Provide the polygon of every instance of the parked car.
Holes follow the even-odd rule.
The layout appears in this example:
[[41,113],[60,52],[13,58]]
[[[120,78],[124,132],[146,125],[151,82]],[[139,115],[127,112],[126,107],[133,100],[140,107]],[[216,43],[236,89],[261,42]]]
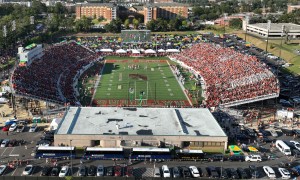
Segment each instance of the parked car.
[[90,165],[88,169],[88,176],[95,176],[96,174],[96,170],[97,172],[96,166]]
[[26,166],[22,174],[25,175],[30,175],[33,171],[33,165],[26,165]]
[[261,162],[262,160],[261,156],[259,155],[249,155],[245,157],[245,161],[250,162]]
[[254,165],[250,165],[249,167],[249,171],[252,178],[259,178],[260,175],[258,171],[256,166]]
[[300,151],[296,149],[292,149],[291,152],[293,156],[297,158],[300,157]]
[[177,167],[173,167],[172,170],[173,178],[179,178],[180,177],[180,173],[178,168]]
[[222,167],[216,167],[216,169],[219,175],[219,178],[224,179],[228,179],[229,177],[229,176],[226,170]]
[[246,169],[241,168],[237,168],[237,172],[239,175],[241,179],[249,179],[248,175],[245,170]]
[[287,169],[283,168],[278,168],[278,170],[282,177],[282,179],[290,179],[291,178],[291,174],[290,173]]
[[37,142],[36,144],[37,148],[39,146],[48,146],[52,143],[49,141],[45,140],[41,140]]
[[17,128],[17,130],[15,131],[19,132],[23,132],[25,128],[25,126],[23,125],[18,125]]
[[45,166],[42,168],[41,175],[42,176],[49,176],[52,169],[53,168],[49,166]]
[[9,131],[15,131],[16,127],[17,129],[17,125],[18,124],[14,123],[10,126]]
[[271,135],[271,136],[276,137],[278,137],[278,134],[275,130],[271,129],[273,130],[269,130],[269,131]]
[[5,147],[8,146],[9,140],[10,139],[4,139],[1,144],[1,147]]
[[121,170],[122,172],[122,167],[118,165],[116,166],[114,166],[114,176],[120,177],[121,176],[122,176],[121,172],[122,174]]
[[291,167],[291,163],[288,161],[283,161],[279,163],[279,167],[284,168],[290,168]]
[[246,128],[248,129],[245,129],[246,134],[251,137],[256,137],[256,134],[254,130],[252,129]]
[[191,178],[192,177],[190,172],[188,168],[184,166],[182,167],[181,168],[181,173],[183,178]]
[[78,174],[78,176],[86,176],[87,174],[87,170],[86,166],[82,165],[79,167]]
[[285,129],[281,129],[282,133],[287,136],[293,136],[294,134],[293,130]]
[[198,167],[192,166],[189,167],[189,168],[192,176],[196,178],[196,177],[200,177],[200,174],[197,168]]
[[167,178],[171,177],[170,171],[167,165],[163,165],[162,168],[162,173],[163,177]]
[[207,170],[209,177],[214,178],[219,178],[218,171],[217,173],[216,167],[213,166],[209,166],[208,168],[207,166]]
[[64,177],[68,175],[69,173],[69,166],[63,166],[60,171],[59,173],[59,177]]
[[61,166],[56,166],[52,168],[50,175],[53,176],[58,176],[61,168],[59,167]]
[[106,168],[106,175],[109,176],[113,176],[114,172],[113,174],[113,168],[114,167],[110,166]]
[[7,125],[3,127],[2,130],[3,131],[9,131],[10,125]]
[[97,176],[104,176],[104,169],[103,165],[98,165],[97,168]]
[[239,176],[237,172],[234,168],[227,168],[226,170],[229,175],[230,178],[233,179],[239,179]]
[[154,177],[161,177],[160,169],[156,167],[154,170],[153,178]]
[[216,154],[212,155],[209,155],[205,157],[209,160],[207,161],[212,161],[210,162],[215,161],[224,161],[228,159],[226,158],[225,158],[223,154]]
[[37,128],[37,124],[34,124],[30,127],[29,132],[35,132]]
[[241,161],[239,162],[244,161],[245,161],[245,156],[241,155],[232,155],[234,156],[230,156],[229,159],[231,161]]
[[295,148],[298,150],[300,150],[300,143],[296,141],[290,141],[290,142],[293,146]]
[[5,165],[0,165],[0,175],[3,175],[5,171],[7,168],[7,166]]
[[17,143],[18,143],[16,139],[13,139],[9,141],[8,146],[9,147],[15,147],[13,146],[17,145]]
[[263,169],[266,174],[269,178],[276,178],[276,176],[274,170],[269,166],[263,166]]
[[133,168],[130,166],[126,166],[124,169],[124,173],[126,177],[133,177]]
[[300,137],[300,130],[298,129],[294,129],[293,131],[296,136],[299,137]]

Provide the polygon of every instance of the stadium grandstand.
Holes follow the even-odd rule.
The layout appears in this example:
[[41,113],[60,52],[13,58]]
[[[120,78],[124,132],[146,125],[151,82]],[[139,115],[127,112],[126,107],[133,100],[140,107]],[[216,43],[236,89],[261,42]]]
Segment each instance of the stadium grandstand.
[[224,48],[219,45],[206,43],[199,43],[188,49],[183,50],[182,53],[170,55],[171,59],[176,61],[190,70],[201,79],[201,83],[204,89],[203,94],[205,100],[204,104],[208,107],[214,107],[218,106],[229,107],[248,103],[267,99],[274,98],[279,96],[279,82],[276,76],[269,70],[267,65],[259,61],[256,57],[240,53],[230,48]]
[[72,105],[78,105],[80,104],[77,98],[79,95],[77,88],[78,79],[83,72],[93,65],[96,61],[100,60],[100,56],[86,48],[73,42],[63,43],[56,44],[45,49],[42,57],[34,61],[28,67],[17,67],[14,72],[11,78],[13,90],[17,96],[23,96],[58,104],[62,105],[68,103]]

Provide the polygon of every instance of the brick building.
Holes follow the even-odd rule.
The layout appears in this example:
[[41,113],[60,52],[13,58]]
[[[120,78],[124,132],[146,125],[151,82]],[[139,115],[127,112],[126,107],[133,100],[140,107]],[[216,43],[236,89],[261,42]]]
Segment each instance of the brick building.
[[289,13],[293,11],[293,10],[300,9],[300,5],[294,5],[288,4],[287,9],[287,13]]
[[96,14],[96,18],[98,18],[102,16],[109,22],[113,19],[116,19],[117,17],[117,13],[118,9],[117,6],[111,3],[88,3],[86,4],[78,4],[76,7],[76,19],[79,19],[84,16],[93,18]]
[[174,18],[179,15],[186,18],[188,17],[188,7],[186,4],[174,3],[156,3],[154,4],[148,4],[144,6],[144,22],[145,24],[153,19],[154,20],[158,19],[159,18],[170,19]]

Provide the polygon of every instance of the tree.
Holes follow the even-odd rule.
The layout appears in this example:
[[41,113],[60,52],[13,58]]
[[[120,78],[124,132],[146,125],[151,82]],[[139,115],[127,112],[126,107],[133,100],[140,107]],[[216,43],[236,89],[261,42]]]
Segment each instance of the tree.
[[178,29],[181,27],[182,23],[181,19],[177,17],[178,18],[172,19],[170,20],[169,25],[169,30],[174,31],[180,30]]
[[133,21],[133,25],[135,29],[138,29],[139,23],[140,23],[139,20],[134,18]]
[[129,19],[126,19],[124,23],[124,25],[125,29],[129,29],[130,22]]
[[229,22],[229,27],[236,29],[241,29],[242,27],[242,20],[238,18],[233,18],[235,19],[231,19]]
[[122,23],[120,19],[113,19],[110,23],[105,25],[105,27],[104,27],[107,32],[116,33],[122,32],[121,31],[121,27]]
[[146,25],[147,29],[152,31],[156,31],[156,21],[152,19],[152,20],[147,23]]
[[75,24],[75,30],[78,32],[82,31],[87,32],[90,30],[92,23],[92,19],[90,18],[86,18],[88,17],[83,16],[81,19],[76,21]]

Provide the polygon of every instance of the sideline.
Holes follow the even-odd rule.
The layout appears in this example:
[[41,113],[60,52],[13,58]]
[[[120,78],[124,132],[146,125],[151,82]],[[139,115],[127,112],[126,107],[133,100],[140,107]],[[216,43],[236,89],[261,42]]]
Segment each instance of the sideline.
[[98,77],[94,86],[94,90],[93,95],[91,99],[90,106],[91,106],[95,96],[97,89],[98,86],[102,76],[102,74],[105,68],[106,63],[106,59],[104,62],[104,64],[102,68]]
[[186,95],[185,89],[181,82],[178,81],[178,79],[174,73],[173,69],[171,68],[169,63],[167,60],[167,63],[174,77],[180,86],[183,92],[187,99],[190,104],[191,108],[193,106],[191,101],[187,94]]

